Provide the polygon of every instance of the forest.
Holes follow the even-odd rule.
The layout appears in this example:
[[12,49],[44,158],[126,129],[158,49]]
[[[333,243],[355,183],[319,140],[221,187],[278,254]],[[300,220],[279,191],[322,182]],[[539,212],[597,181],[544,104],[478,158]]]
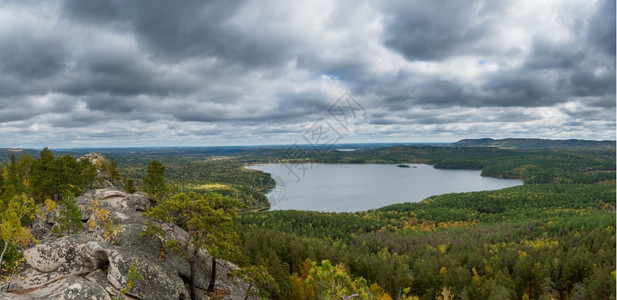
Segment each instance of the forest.
[[[54,157],[47,148],[39,153],[24,152],[19,156],[8,154],[0,167],[0,204],[5,212],[22,195],[41,205],[45,199],[59,200],[69,194],[76,194],[97,184],[96,167],[102,168],[122,182],[134,182],[136,189],[155,195],[146,180],[152,161],[160,162],[168,189],[161,198],[194,193],[208,195],[221,194],[227,199],[235,199],[238,210],[236,235],[228,246],[237,250],[230,259],[241,267],[245,277],[259,288],[261,297],[272,299],[341,299],[352,296],[364,299],[615,299],[615,194],[615,147],[580,144],[568,148],[562,144],[557,148],[515,148],[412,145],[362,149],[348,152],[326,151],[309,147],[289,148],[158,149],[104,150],[110,161],[98,167],[77,159],[81,152],[58,152]],[[324,213],[308,211],[259,211],[270,206],[262,192],[275,184],[269,174],[243,168],[246,164],[271,162],[358,163],[426,163],[438,168],[480,169],[483,176],[523,179],[524,185],[503,190],[448,194],[430,197],[419,203],[402,203],[363,212],[349,213]],[[2,234],[2,246],[8,249],[5,261],[18,258],[21,245],[14,243],[9,234]],[[8,224],[8,214],[4,214],[1,222]],[[26,217],[18,221],[27,226]]]
[[[304,260],[317,261],[328,259],[348,266],[350,273],[376,283],[392,295],[399,295],[409,288],[408,294],[427,299],[443,298],[443,290],[459,299],[575,299],[577,295],[586,295],[590,299],[607,299],[614,296],[615,224],[615,184],[599,184],[570,187],[563,184],[541,185],[526,185],[498,191],[443,195],[430,198],[421,203],[398,204],[367,212],[351,213],[321,213],[301,211],[276,211],[243,216],[245,253],[250,253],[251,262],[270,266],[281,281],[285,281],[285,276],[300,275]],[[292,295],[297,283],[290,279],[287,292],[281,287],[282,298]]]
[[[71,200],[85,190],[94,188],[100,183],[100,179],[97,175],[97,167],[103,169],[103,165],[96,166],[88,159],[79,160],[70,155],[56,156],[47,148],[43,148],[37,160],[26,153],[22,153],[19,158],[14,154],[9,155],[7,165],[0,165],[1,174],[0,179],[0,237],[1,241],[0,270],[3,280],[8,280],[11,274],[18,270],[22,255],[21,251],[37,242],[31,231],[32,224],[44,205],[57,205],[63,208],[66,214],[60,213],[58,219],[59,225],[56,229],[60,233],[66,230],[70,234],[72,225],[69,214],[74,212]],[[82,226],[80,218],[75,224]]]

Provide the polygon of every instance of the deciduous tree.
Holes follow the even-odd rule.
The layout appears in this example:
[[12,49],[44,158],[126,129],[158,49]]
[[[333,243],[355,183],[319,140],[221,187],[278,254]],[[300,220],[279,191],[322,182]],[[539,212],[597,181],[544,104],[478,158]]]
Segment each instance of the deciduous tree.
[[24,193],[13,197],[9,202],[0,222],[0,237],[4,243],[2,251],[0,254],[0,265],[1,267],[6,251],[11,247],[15,247],[19,249],[22,249],[32,242],[36,242],[36,240],[30,231],[30,227],[23,226],[23,221],[33,218],[37,213],[37,207],[34,201],[31,197],[27,197]]

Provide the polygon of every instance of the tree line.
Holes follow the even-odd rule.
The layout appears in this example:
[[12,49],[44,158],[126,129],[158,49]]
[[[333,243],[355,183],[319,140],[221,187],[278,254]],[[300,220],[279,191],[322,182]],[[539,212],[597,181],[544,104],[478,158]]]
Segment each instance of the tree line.
[[[99,169],[119,181],[133,180],[132,188],[144,191],[156,206],[145,214],[151,219],[146,234],[161,238],[161,260],[166,252],[179,250],[191,265],[197,263],[194,249],[204,249],[212,254],[212,259],[223,258],[239,264],[242,268],[232,274],[248,281],[259,296],[275,299],[355,298],[366,299],[606,299],[615,298],[615,172],[614,151],[578,151],[508,150],[489,148],[475,148],[402,146],[351,153],[334,152],[312,158],[312,162],[378,163],[422,162],[445,168],[481,168],[484,175],[524,179],[525,185],[497,191],[450,194],[431,197],[420,203],[404,203],[358,213],[325,213],[298,211],[282,211],[247,213],[247,209],[262,204],[263,199],[252,195],[273,184],[268,174],[242,169],[244,162],[294,162],[281,150],[257,150],[253,153],[233,153],[231,157],[217,158],[161,156],[160,160],[126,155],[101,165]],[[7,240],[23,241],[28,239],[28,223],[47,199],[54,203],[97,185],[97,167],[65,156],[55,157],[45,148],[38,159],[27,156],[12,157],[2,169],[0,196],[4,210],[2,231],[4,261],[24,245],[15,243],[7,245]],[[177,239],[164,239],[162,229],[164,223],[173,223],[185,229],[190,235],[188,243],[180,244]],[[71,175],[68,185],[46,177]]]
[[[242,215],[243,246],[251,264],[265,266],[279,284],[280,289],[272,293],[279,299],[296,299],[297,290],[310,290],[298,278],[307,279],[303,269],[306,261],[316,262],[328,260],[335,264],[341,264],[352,278],[364,278],[369,286],[375,283],[393,298],[416,297],[427,299],[446,299],[444,295],[460,299],[607,299],[615,296],[615,226],[615,185],[549,185],[522,186],[500,191],[451,194],[433,197],[424,202],[394,205],[367,212],[347,213],[324,213],[300,211],[276,211]],[[497,203],[498,210],[486,205],[492,201]]]

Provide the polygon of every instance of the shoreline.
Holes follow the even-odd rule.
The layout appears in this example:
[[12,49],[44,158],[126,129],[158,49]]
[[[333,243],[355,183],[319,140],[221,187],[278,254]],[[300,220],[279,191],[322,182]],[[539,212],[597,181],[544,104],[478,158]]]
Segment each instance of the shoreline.
[[[359,210],[347,211],[340,211],[336,208],[326,212],[343,213],[351,213],[364,211],[375,210],[391,205],[411,202],[418,203],[422,203],[431,198],[437,196],[448,194],[491,191],[501,190],[526,185],[523,179],[501,178],[490,176],[484,176],[481,174],[482,170],[474,169],[464,169],[436,168],[432,165],[423,163],[409,163],[410,168],[397,168],[398,164],[388,163],[314,163],[315,165],[330,166],[362,165],[385,166],[391,167],[393,172],[397,172],[394,176],[401,171],[405,173],[418,171],[427,173],[428,169],[440,171],[471,171],[482,177],[497,180],[512,180],[516,181],[513,185],[493,188],[479,184],[476,190],[468,190],[454,191],[444,190],[431,194],[423,195],[422,199],[416,201],[404,199],[400,199],[401,201],[393,203],[385,203],[377,207],[372,207],[368,208]],[[268,166],[283,166],[285,163],[261,163],[257,164],[244,165],[243,167],[252,171],[257,171],[267,173],[276,182],[275,186],[269,189],[281,186],[286,187],[285,183],[286,177],[283,181],[283,185],[279,185],[275,178],[282,175],[275,173],[277,170],[269,170],[275,172],[267,172],[269,171],[251,167]],[[273,209],[276,210],[301,210],[318,211],[320,210],[308,209],[301,207],[285,209]],[[271,208],[257,209],[253,212],[258,212],[272,210],[276,205],[270,202]],[[267,187],[259,190],[263,195],[268,196],[270,192]],[[396,200],[397,197],[391,198]],[[387,169],[380,169],[387,171]]]

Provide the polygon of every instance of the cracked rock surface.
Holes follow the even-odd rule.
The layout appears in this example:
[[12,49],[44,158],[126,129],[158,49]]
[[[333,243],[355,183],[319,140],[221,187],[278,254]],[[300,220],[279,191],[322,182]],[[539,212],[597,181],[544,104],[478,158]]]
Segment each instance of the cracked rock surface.
[[[150,207],[150,200],[142,193],[128,194],[113,187],[107,187],[103,189],[88,191],[76,198],[85,227],[76,234],[56,239],[50,230],[54,225],[53,217],[48,215],[40,217],[36,223],[36,233],[40,243],[24,251],[26,266],[11,282],[0,284],[0,299],[36,300],[41,299],[74,299],[109,300],[120,295],[120,290],[126,287],[131,262],[135,262],[145,280],[137,280],[124,299],[189,299],[187,279],[191,275],[188,263],[179,253],[168,251],[165,256],[165,262],[160,260],[160,242],[152,237],[143,237],[139,234],[144,228],[146,220],[141,213]],[[94,197],[98,200],[101,208],[108,210],[115,225],[122,225],[114,244],[104,240],[100,232],[91,231],[85,222],[94,217],[89,207]],[[225,274],[238,267],[229,262],[218,259],[217,280],[217,287],[230,293],[224,299],[243,299],[249,284],[228,278]],[[200,263],[197,272],[197,287],[200,292],[199,299],[206,299],[205,290],[210,279],[210,264],[212,259],[202,250],[199,254]],[[173,227],[179,237],[188,236],[185,231],[178,227]],[[167,225],[166,229],[171,237],[172,227]]]

